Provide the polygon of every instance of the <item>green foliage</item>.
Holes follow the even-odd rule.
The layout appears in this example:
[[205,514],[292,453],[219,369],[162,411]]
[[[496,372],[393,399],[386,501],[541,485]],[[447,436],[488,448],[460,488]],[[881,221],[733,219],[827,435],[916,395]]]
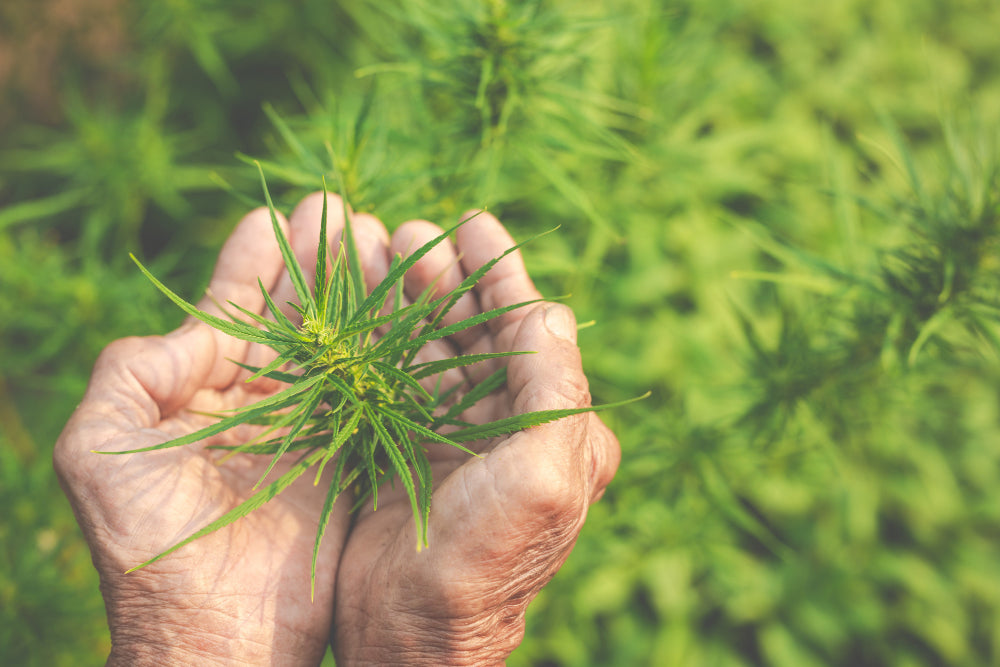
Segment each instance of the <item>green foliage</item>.
[[[0,433],[0,501],[5,509],[0,528],[0,641],[5,661],[18,664],[76,665],[80,655],[95,656],[106,654],[108,648],[102,603],[98,590],[98,578],[71,513],[64,511],[64,501],[49,460],[19,446],[17,438],[25,436],[11,420],[13,410],[0,410],[4,431]],[[6,406],[11,399],[6,387],[0,386],[0,395]]]
[[526,639],[510,663],[558,665],[649,664],[992,664],[1000,660],[1000,554],[997,546],[1000,439],[997,298],[998,157],[995,118],[1000,117],[1000,9],[986,0],[840,0],[829,2],[483,0],[260,3],[189,0],[137,4],[121,14],[136,41],[100,79],[69,65],[62,70],[62,122],[45,128],[22,116],[0,134],[0,360],[6,388],[3,436],[19,454],[2,459],[5,498],[33,497],[36,510],[0,518],[5,536],[53,529],[58,557],[27,541],[11,551],[3,585],[11,638],[35,638],[38,664],[79,661],[99,640],[84,622],[54,638],[21,619],[15,609],[46,607],[51,618],[80,618],[98,596],[68,510],[51,484],[25,489],[78,397],[97,349],[116,335],[161,332],[180,319],[158,305],[126,258],[130,251],[184,295],[199,292],[220,242],[249,203],[229,195],[256,187],[232,153],[260,158],[281,208],[340,172],[348,200],[394,227],[408,217],[456,221],[465,209],[487,205],[522,239],[561,225],[524,249],[528,267],[547,293],[568,293],[581,322],[580,343],[595,399],[610,402],[654,388],[652,399],[603,414],[623,442],[623,465],[603,500],[593,507],[574,554],[530,609]]

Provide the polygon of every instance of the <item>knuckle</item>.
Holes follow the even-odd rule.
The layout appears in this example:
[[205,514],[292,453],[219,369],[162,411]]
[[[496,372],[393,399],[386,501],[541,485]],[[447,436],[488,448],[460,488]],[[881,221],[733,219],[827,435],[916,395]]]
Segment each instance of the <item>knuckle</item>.
[[65,479],[68,471],[72,469],[72,463],[70,460],[70,456],[64,435],[57,440],[53,450],[52,459],[53,468],[57,475],[61,479]]
[[619,442],[610,429],[595,415],[590,415],[589,437],[590,441],[591,461],[590,479],[592,480],[592,493],[591,502],[598,500],[614,477],[620,464],[621,458],[621,450]]
[[504,490],[504,495],[511,506],[517,509],[518,518],[523,519],[520,525],[521,536],[528,542],[540,542],[546,544],[558,544],[564,542],[567,536],[572,535],[578,530],[587,504],[584,486],[576,465],[562,466],[553,464],[539,465],[523,470],[517,485]]
[[146,337],[132,336],[117,339],[106,345],[99,355],[95,364],[98,367],[105,367],[119,364],[124,360],[135,356],[148,349],[150,338]]
[[389,235],[384,225],[376,216],[366,213],[356,213],[351,216],[351,222],[354,233],[354,235],[371,236],[384,244],[388,243]]
[[586,407],[591,405],[591,396],[585,379],[575,374],[562,373],[558,376],[541,381],[527,383],[516,401],[518,407],[531,406],[531,410],[541,410]]

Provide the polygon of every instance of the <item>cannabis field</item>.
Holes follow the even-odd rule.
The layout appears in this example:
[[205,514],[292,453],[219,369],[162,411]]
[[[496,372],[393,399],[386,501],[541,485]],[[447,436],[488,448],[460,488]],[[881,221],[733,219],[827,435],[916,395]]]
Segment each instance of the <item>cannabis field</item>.
[[130,261],[129,252],[189,299],[203,290],[219,247],[243,212],[264,203],[253,159],[261,162],[277,206],[284,210],[339,173],[352,206],[378,215],[390,229],[413,217],[453,224],[467,207],[486,206],[520,239],[560,226],[524,249],[529,270],[546,296],[565,295],[582,323],[579,339],[595,402],[612,402],[652,391],[649,398],[602,415],[622,441],[622,466],[563,569],[529,609],[527,635],[511,665],[975,665],[1000,663],[1000,7],[989,0],[758,0],[519,0],[65,1],[5,0],[0,15],[0,662],[21,665],[100,664],[109,650],[103,605],[85,544],[51,470],[52,445],[82,393],[98,351],[115,337],[164,333],[183,319]]

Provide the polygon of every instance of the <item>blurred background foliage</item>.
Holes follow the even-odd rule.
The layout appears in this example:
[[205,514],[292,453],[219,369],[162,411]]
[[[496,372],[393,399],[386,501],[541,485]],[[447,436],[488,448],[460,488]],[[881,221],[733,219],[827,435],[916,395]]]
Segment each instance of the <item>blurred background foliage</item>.
[[414,216],[448,223],[467,207],[487,205],[520,237],[559,224],[561,229],[526,248],[528,265],[547,295],[568,293],[581,321],[596,321],[579,336],[596,401],[609,401],[653,390],[652,398],[608,416],[624,447],[620,474],[591,514],[572,558],[529,610],[527,637],[511,665],[968,665],[1000,663],[1000,39],[1000,6],[987,0],[834,0],[823,4],[777,0],[525,0],[235,1],[6,0],[0,8],[0,502],[0,654],[8,664],[99,664],[108,648],[100,595],[85,545],[50,470],[51,447],[84,387],[100,347],[122,335],[163,333],[181,320],[127,260],[131,251],[191,297],[204,287],[219,245],[245,210],[260,201],[248,159],[261,159],[285,209],[338,170],[354,207],[378,214],[391,228]]

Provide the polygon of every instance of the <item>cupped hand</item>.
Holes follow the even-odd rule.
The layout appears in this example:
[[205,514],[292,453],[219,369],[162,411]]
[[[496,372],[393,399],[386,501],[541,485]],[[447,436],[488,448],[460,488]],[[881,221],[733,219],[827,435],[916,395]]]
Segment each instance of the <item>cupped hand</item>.
[[[525,608],[563,563],[575,543],[590,504],[600,497],[616,470],[620,455],[617,440],[595,414],[586,413],[471,446],[481,456],[473,457],[445,444],[427,445],[435,483],[429,523],[429,548],[416,551],[417,535],[409,502],[401,488],[379,490],[379,509],[363,508],[351,528],[338,572],[335,620],[331,636],[338,664],[457,664],[482,665],[502,663],[523,637]],[[538,352],[500,360],[509,365],[507,386],[479,403],[462,417],[466,422],[481,423],[531,411],[588,406],[590,398],[576,342],[576,322],[569,307],[543,302],[513,312],[423,349],[426,360],[473,353],[524,350]],[[440,244],[407,273],[406,292],[411,299],[429,287],[441,295],[458,285],[465,276],[514,245],[509,235],[495,218],[483,212],[458,230],[456,244]],[[382,278],[394,253],[406,255],[440,233],[437,227],[421,220],[405,224],[390,238],[376,218],[358,215],[352,222],[369,286]],[[539,298],[518,253],[513,253],[492,268],[473,291],[464,296],[444,321],[445,325],[490,309]],[[469,369],[470,380],[481,378],[496,368],[487,363]],[[456,369],[442,378],[444,387],[468,379]]]
[[[162,337],[132,338],[115,341],[99,356],[86,395],[66,426],[55,448],[54,465],[91,549],[105,599],[112,639],[112,664],[317,664],[326,650],[333,613],[335,570],[349,521],[345,502],[335,511],[319,554],[315,602],[310,600],[310,570],[317,523],[326,491],[306,474],[278,496],[248,516],[135,572],[125,573],[211,522],[246,499],[268,463],[267,457],[238,456],[219,465],[219,452],[202,445],[241,443],[251,437],[250,427],[229,431],[209,443],[152,452],[112,456],[91,451],[124,451],[158,444],[209,424],[213,419],[197,413],[222,411],[260,400],[277,388],[268,380],[245,383],[246,375],[231,360],[264,366],[269,350],[230,338],[197,321],[187,321],[180,329]],[[218,305],[231,301],[258,313],[264,308],[258,277],[280,303],[294,300],[294,291],[282,261],[267,209],[258,209],[243,219],[223,248],[201,308],[219,314]],[[288,222],[281,221],[303,267],[315,266],[321,200],[311,196],[298,207]]]
[[[619,452],[615,438],[594,414],[579,415],[471,447],[482,455],[475,458],[445,445],[428,444],[435,485],[429,529],[430,547],[419,553],[410,504],[401,491],[382,489],[377,513],[365,507],[351,525],[350,497],[338,502],[319,553],[315,601],[310,601],[311,557],[325,485],[314,486],[308,474],[250,515],[135,572],[125,571],[167,549],[246,499],[267,464],[268,457],[239,456],[220,465],[211,444],[239,444],[253,437],[252,427],[236,428],[200,445],[121,456],[95,454],[149,447],[198,429],[211,421],[205,414],[247,405],[278,389],[270,380],[247,382],[233,360],[262,367],[274,356],[269,350],[232,339],[194,320],[167,336],[116,340],[99,357],[86,395],[61,435],[53,456],[56,470],[89,544],[107,606],[113,646],[110,662],[122,664],[317,664],[332,637],[339,664],[485,664],[502,661],[521,640],[526,606],[567,557],[591,503],[599,497],[617,467]],[[507,386],[462,416],[477,424],[528,411],[589,405],[589,396],[575,341],[575,321],[568,307],[541,303],[425,347],[423,360],[480,352],[531,350],[539,353],[509,358]],[[294,300],[294,291],[274,239],[267,210],[256,210],[242,221],[223,249],[201,308],[212,312],[228,300],[262,313],[258,276],[280,305]],[[497,220],[484,213],[458,231],[457,246],[442,244],[416,264],[406,278],[406,292],[412,297],[429,287],[443,293],[513,243]],[[369,287],[382,280],[394,252],[406,254],[441,232],[427,222],[406,223],[391,239],[377,219],[360,214],[353,217],[357,245]],[[495,266],[446,318],[445,325],[483,311],[539,297],[516,252]],[[306,198],[283,225],[302,266],[313,266],[323,195]],[[330,196],[330,238],[344,225],[339,199]],[[473,380],[495,370],[486,362],[466,371]],[[446,385],[467,380],[465,372],[450,370],[441,381]]]

